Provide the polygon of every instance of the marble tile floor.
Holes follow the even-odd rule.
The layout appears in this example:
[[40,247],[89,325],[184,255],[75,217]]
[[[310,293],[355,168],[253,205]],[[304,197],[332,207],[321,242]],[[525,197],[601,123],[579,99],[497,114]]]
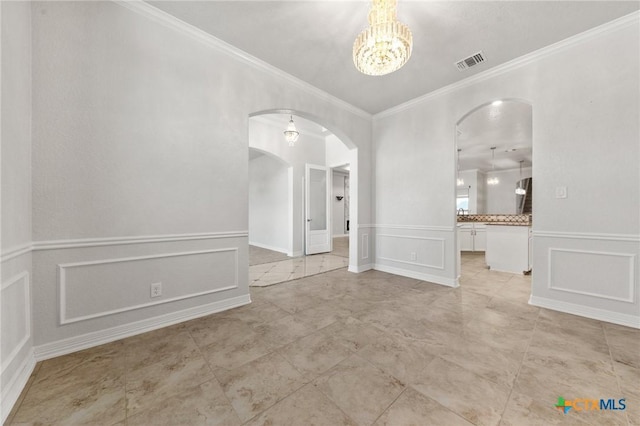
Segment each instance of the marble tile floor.
[[346,267],[349,262],[349,244],[348,237],[333,237],[333,252],[321,254],[291,258],[281,253],[253,246],[250,246],[249,258],[250,262],[249,272],[250,276],[250,286],[257,287],[262,287],[293,280]]
[[[462,286],[455,289],[375,271],[353,274],[342,269],[273,286],[251,288],[252,304],[39,363],[6,424],[175,425],[408,425],[640,425],[640,330],[624,327],[528,306],[530,277],[488,271],[479,256],[463,256]],[[570,411],[565,415],[554,406],[559,398],[626,398],[626,411]]]
[[249,268],[249,282],[251,287],[262,287],[306,277],[338,269],[347,267],[349,262],[348,258],[337,256],[329,253],[306,256],[257,265],[251,265]]

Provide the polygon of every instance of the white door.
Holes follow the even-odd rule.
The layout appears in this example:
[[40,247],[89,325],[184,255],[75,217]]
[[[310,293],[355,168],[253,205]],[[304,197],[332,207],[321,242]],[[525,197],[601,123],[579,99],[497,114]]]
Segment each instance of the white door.
[[305,230],[306,252],[307,255],[332,251],[332,245],[330,215],[331,170],[327,167],[307,164],[305,178],[305,200],[306,232]]

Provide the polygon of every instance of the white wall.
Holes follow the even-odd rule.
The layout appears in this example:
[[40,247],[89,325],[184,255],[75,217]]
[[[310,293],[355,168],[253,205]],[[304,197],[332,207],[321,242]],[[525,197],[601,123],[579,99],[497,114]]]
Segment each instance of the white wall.
[[347,165],[351,160],[351,154],[349,149],[339,138],[334,135],[327,135],[325,139],[326,152],[325,157],[325,164],[329,167],[335,167]]
[[[487,172],[486,179],[493,177],[497,177],[499,181],[497,185],[486,185],[486,201],[487,205],[486,210],[487,214],[517,214],[515,190],[520,179],[520,169],[513,170],[504,170],[492,172]],[[532,177],[532,168],[522,168],[522,179],[528,178]]]
[[[532,304],[640,327],[639,279],[640,203],[639,89],[640,37],[638,13],[619,21],[500,68],[488,71],[459,84],[377,115],[374,119],[376,187],[376,268],[420,277],[455,286],[455,234],[453,209],[455,192],[455,123],[472,109],[496,99],[525,99],[533,106],[533,173],[535,180],[533,195],[534,258]],[[409,257],[418,241],[424,250],[424,257],[412,262]],[[555,198],[556,187],[567,186],[568,199]],[[599,273],[581,271],[579,264],[597,264]],[[575,67],[588,56],[591,66]]]
[[[357,172],[364,188],[360,220],[370,221],[370,116],[279,72],[242,58],[207,35],[191,32],[145,3],[79,2],[46,2],[33,4],[33,180],[34,342],[39,360],[250,302],[248,288],[248,117],[255,112],[287,109],[304,112],[355,146],[364,166]],[[163,297],[149,300],[149,285],[158,281],[163,282]]]
[[249,161],[249,244],[285,253],[292,254],[291,225],[292,212],[290,212],[290,186],[294,183],[289,181],[289,167],[282,162],[267,155],[261,155]]
[[292,249],[288,253],[293,256],[301,256],[304,252],[304,189],[305,163],[325,166],[325,143],[324,138],[314,135],[302,133],[294,146],[290,147],[284,140],[281,128],[275,126],[269,122],[261,120],[257,117],[249,120],[249,146],[273,155],[290,165],[292,178],[292,198],[291,202],[292,210]]
[[0,300],[0,423],[5,421],[35,365],[31,318],[31,289],[32,262],[30,249],[31,243],[31,83],[31,4],[26,2],[0,2],[1,47],[1,88],[0,117],[1,139],[0,154],[1,186],[0,195],[1,215],[0,242],[1,252],[0,273],[1,277]]

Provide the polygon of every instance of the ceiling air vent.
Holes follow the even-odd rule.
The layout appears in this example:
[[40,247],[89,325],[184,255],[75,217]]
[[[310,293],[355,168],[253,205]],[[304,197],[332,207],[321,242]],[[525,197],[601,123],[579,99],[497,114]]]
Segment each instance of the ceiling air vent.
[[459,71],[462,71],[485,61],[484,53],[480,51],[472,55],[457,62],[456,65]]

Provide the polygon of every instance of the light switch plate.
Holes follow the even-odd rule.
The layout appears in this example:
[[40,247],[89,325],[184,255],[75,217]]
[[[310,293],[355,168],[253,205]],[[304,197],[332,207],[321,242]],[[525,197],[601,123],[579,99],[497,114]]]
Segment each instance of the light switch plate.
[[555,192],[555,197],[558,199],[563,199],[567,198],[567,187],[565,186],[557,186]]

